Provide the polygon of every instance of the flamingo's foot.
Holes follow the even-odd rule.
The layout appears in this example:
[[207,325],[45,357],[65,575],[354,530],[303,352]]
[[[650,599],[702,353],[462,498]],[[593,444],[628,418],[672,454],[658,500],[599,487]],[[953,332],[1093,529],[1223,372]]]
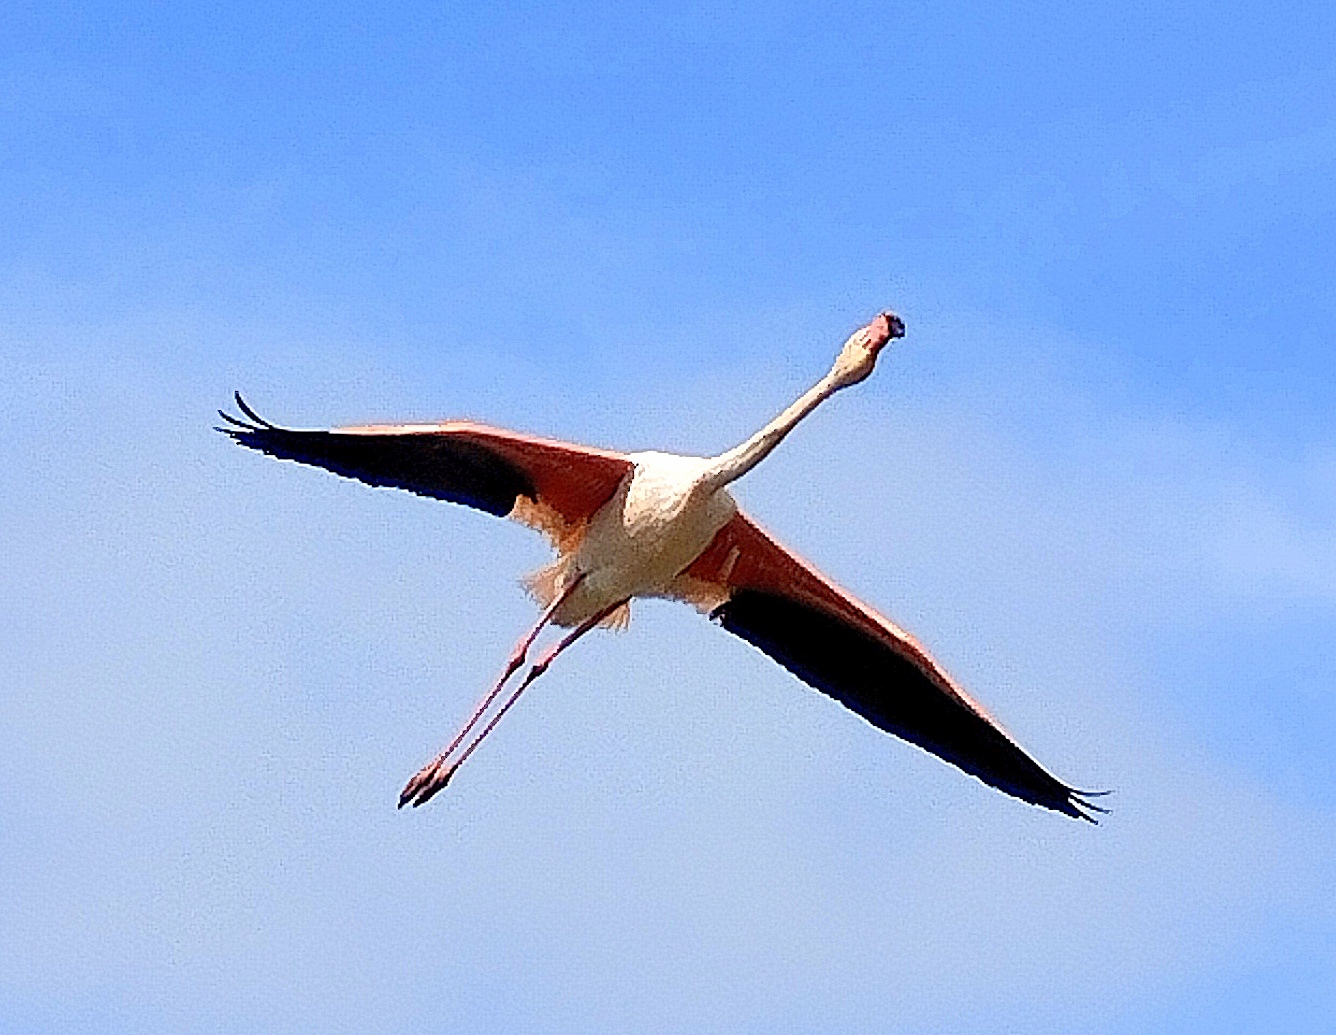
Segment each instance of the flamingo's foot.
[[456,770],[457,765],[447,763],[446,757],[438,757],[422,768],[407,784],[401,793],[398,804],[399,809],[411,802],[414,808],[421,806],[441,790],[445,788]]

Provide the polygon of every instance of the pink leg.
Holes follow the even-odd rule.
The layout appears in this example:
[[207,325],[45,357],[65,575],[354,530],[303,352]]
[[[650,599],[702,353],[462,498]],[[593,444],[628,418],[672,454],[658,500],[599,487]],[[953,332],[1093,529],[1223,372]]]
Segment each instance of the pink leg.
[[412,778],[401,793],[398,805],[400,809],[410,800],[434,777],[444,770],[445,763],[464,740],[499,695],[506,682],[522,666],[533,643],[542,630],[551,620],[558,608],[568,599],[583,580],[584,575],[580,574],[558,594],[529,632],[517,643],[508,660],[506,668],[494,686],[481,700],[468,720],[448,746]]
[[564,637],[535,662],[520,685],[516,688],[479,734],[449,767],[434,771],[429,779],[412,790],[406,789],[399,807],[410,797],[415,808],[424,804],[440,790],[444,788],[457,769],[466,761],[492,731],[529,685],[544,673],[558,655],[615,610],[623,602],[619,602],[594,615]]

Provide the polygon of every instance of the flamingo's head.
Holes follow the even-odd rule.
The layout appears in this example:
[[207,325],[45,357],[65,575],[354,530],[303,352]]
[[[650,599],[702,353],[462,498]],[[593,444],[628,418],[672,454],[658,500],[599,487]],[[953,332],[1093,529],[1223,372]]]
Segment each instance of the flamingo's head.
[[838,387],[843,388],[866,379],[873,371],[878,354],[890,340],[905,336],[904,322],[895,314],[888,311],[880,314],[867,325],[854,332],[845,343],[830,374]]

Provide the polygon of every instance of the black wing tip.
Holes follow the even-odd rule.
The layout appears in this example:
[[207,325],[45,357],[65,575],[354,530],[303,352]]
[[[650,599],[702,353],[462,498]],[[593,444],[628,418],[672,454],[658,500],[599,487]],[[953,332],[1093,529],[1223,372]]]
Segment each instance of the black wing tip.
[[229,434],[237,434],[239,429],[240,432],[253,432],[261,430],[257,427],[219,408],[217,412],[220,418],[232,427],[230,427],[216,429]]
[[1109,815],[1111,810],[1096,804],[1088,799],[1108,796],[1112,794],[1111,790],[1090,791],[1067,788],[1063,811],[1069,815],[1081,819],[1094,825],[1098,825],[1100,821],[1097,817],[1101,815]]
[[241,395],[239,391],[234,391],[234,398],[238,406],[244,415],[261,428],[268,430],[278,430],[276,426],[261,417],[249,406]]
[[216,412],[231,427],[215,427],[215,430],[228,435],[242,444],[250,444],[246,440],[249,436],[268,431],[278,431],[282,429],[258,415],[250,405],[244,400],[239,391],[234,391],[234,400],[244,416],[249,419],[244,420],[221,409]]

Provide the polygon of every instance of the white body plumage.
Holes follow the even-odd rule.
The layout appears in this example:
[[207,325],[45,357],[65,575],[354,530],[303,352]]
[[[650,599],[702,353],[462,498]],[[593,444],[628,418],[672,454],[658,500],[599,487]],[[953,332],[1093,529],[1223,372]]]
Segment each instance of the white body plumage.
[[583,581],[555,612],[554,621],[572,627],[613,605],[637,596],[666,595],[674,579],[698,557],[737,512],[737,505],[726,488],[709,483],[715,460],[656,452],[630,454],[635,469],[610,500],[593,515],[577,548],[564,564],[553,588],[558,593],[573,579],[583,575]]

